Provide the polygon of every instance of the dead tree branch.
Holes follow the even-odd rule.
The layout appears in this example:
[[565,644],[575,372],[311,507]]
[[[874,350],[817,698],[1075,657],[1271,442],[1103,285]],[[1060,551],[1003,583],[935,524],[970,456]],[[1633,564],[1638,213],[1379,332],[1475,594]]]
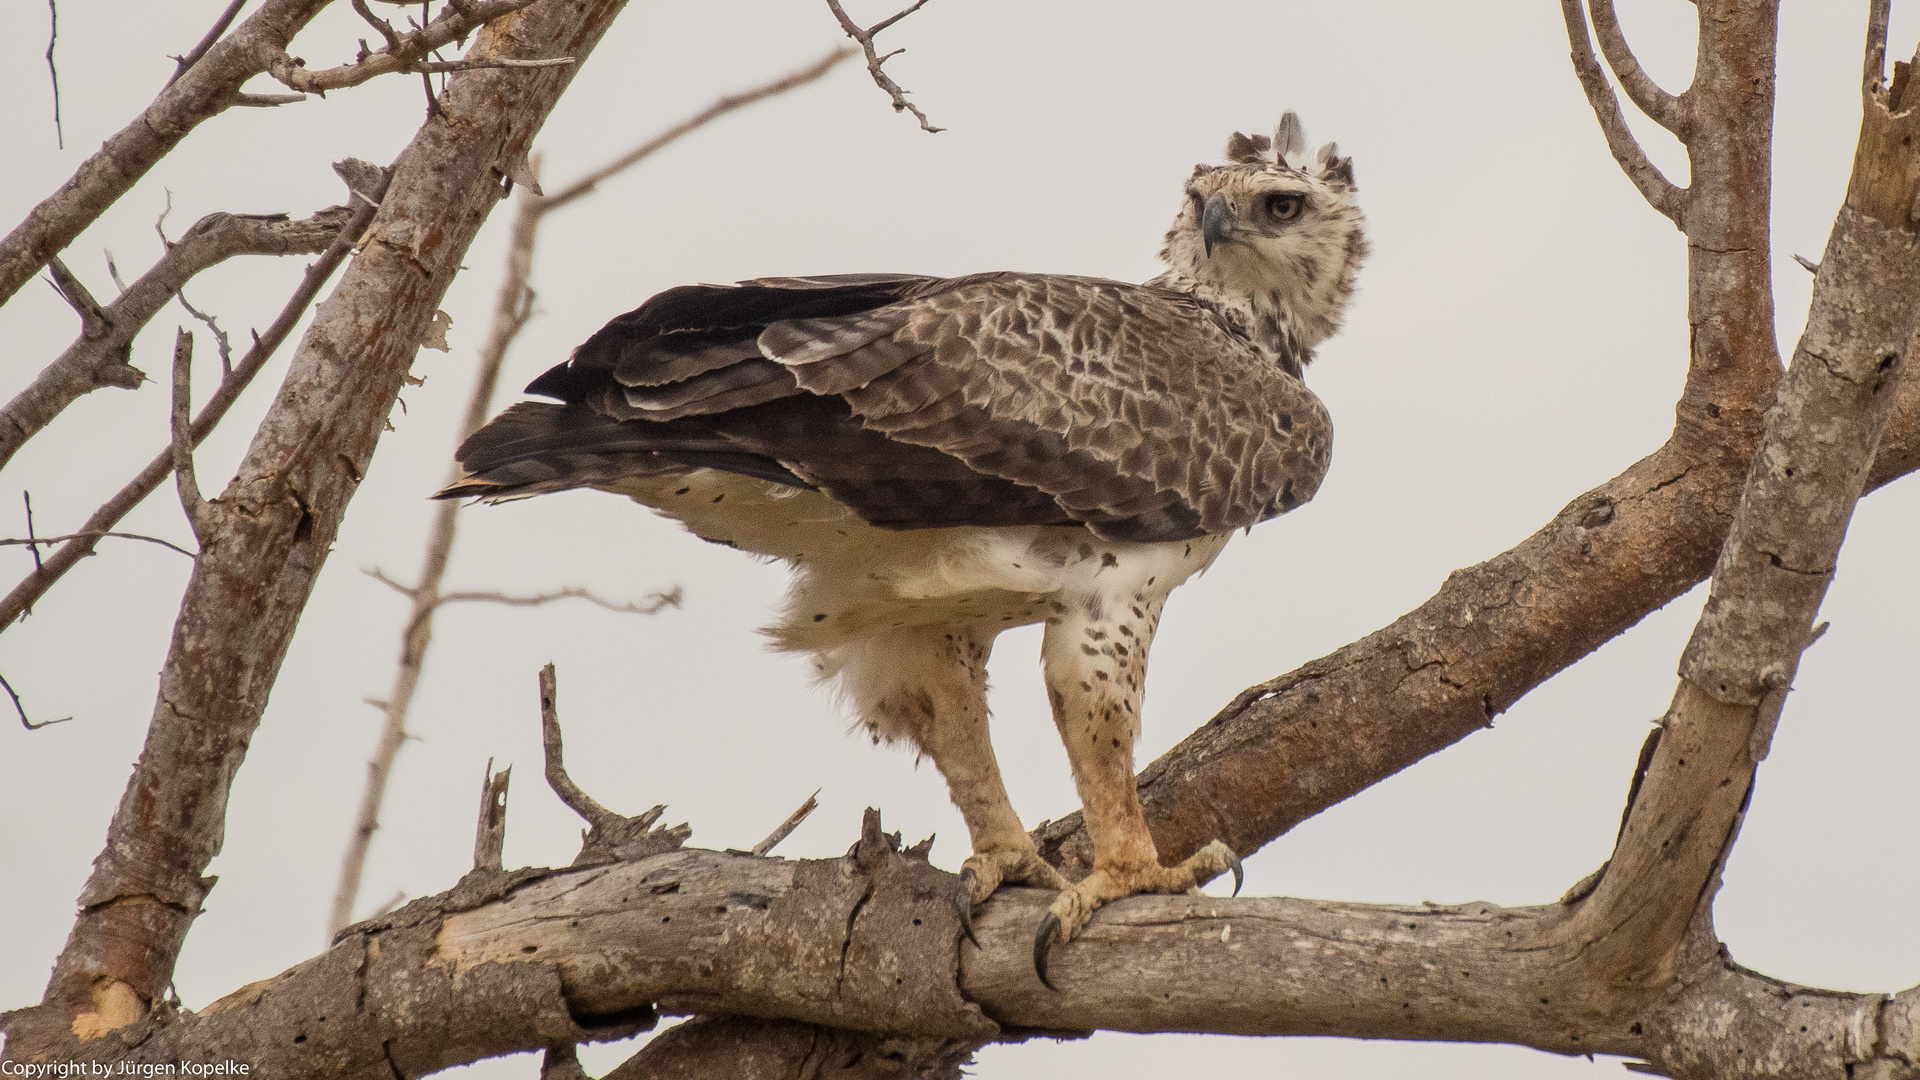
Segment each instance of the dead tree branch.
[[575,63],[575,56],[552,58],[489,56],[475,56],[443,66],[426,62],[433,50],[465,38],[480,27],[528,6],[533,0],[473,0],[461,4],[448,4],[426,26],[407,32],[394,31],[388,23],[365,15],[382,28],[389,46],[376,52],[365,52],[353,64],[317,71],[307,71],[302,60],[281,51],[267,62],[265,72],[294,91],[323,94],[327,91],[353,87],[384,74],[435,71],[464,71],[500,68],[538,68]]
[[[378,201],[360,204],[346,224],[338,229],[326,251],[310,266],[292,297],[228,377],[224,378],[193,423],[193,440],[195,447],[206,438],[289,335],[328,279],[352,252],[360,236],[373,219]],[[156,489],[173,470],[171,442],[141,472],[91,515],[81,528],[68,535],[73,537],[12,589],[0,603],[0,632],[13,625],[53,584],[82,559],[92,554],[99,538],[112,534],[112,527]],[[386,174],[373,166],[351,170],[357,176],[371,169],[384,186]]]
[[849,17],[837,0],[827,0],[828,5],[845,34],[859,44],[866,57],[868,71],[876,85],[888,94],[896,112],[908,111],[915,117],[923,131],[936,133],[946,129],[931,125],[923,112],[907,100],[907,92],[885,73],[882,66],[886,60],[905,51],[901,48],[883,56],[877,54],[873,39],[878,33],[921,8],[928,0],[917,0],[907,8],[871,27],[863,29]]
[[196,553],[160,538],[143,534],[111,531],[69,534],[47,537],[14,538],[0,539],[0,546],[33,546],[58,543],[79,539],[118,538],[143,541],[164,547],[191,558],[195,557]]
[[196,46],[183,56],[176,57],[176,70],[167,82],[169,86],[192,68],[219,40],[248,0],[231,0],[228,5]]
[[[9,1016],[9,1054],[30,1056],[77,1034],[98,1035],[140,1020],[162,1001],[186,932],[213,883],[200,875],[221,846],[228,795],[302,611],[424,334],[478,229],[499,197],[498,163],[524,153],[576,69],[571,66],[524,72],[471,71],[451,78],[439,115],[426,122],[402,159],[358,255],[308,330],[282,387],[221,501],[229,506],[187,586],[143,752],[82,897],[80,914],[39,1005]],[[516,18],[511,35],[484,28],[473,46],[473,57],[519,56],[530,49],[586,57],[621,6],[618,0],[547,0]]]
[[501,871],[506,824],[507,793],[510,783],[511,766],[495,774],[492,770],[493,759],[489,759],[483,778],[482,795],[474,847],[474,870]]
[[768,854],[789,835],[817,809],[819,789],[815,790],[798,808],[771,833],[751,849],[752,855],[763,856]]
[[4,689],[10,699],[23,726],[28,731],[38,730],[56,724],[69,721],[74,718],[70,716],[52,720],[36,722],[31,720],[26,711],[19,695],[4,677],[0,675],[0,689]]

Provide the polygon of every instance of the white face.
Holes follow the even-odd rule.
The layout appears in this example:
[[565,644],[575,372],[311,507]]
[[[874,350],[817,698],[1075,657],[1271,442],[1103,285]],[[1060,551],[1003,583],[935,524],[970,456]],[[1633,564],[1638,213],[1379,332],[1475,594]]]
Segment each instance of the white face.
[[1336,330],[1366,248],[1363,216],[1354,197],[1350,165],[1337,157],[1315,172],[1266,161],[1198,168],[1186,185],[1187,204],[1168,234],[1163,257],[1177,273],[1231,301],[1244,301],[1259,309],[1276,306],[1309,348]]

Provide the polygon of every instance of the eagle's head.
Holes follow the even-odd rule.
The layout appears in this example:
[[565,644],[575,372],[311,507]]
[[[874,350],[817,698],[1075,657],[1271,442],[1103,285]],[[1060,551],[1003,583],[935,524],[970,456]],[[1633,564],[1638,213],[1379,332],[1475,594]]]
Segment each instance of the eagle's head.
[[1309,159],[1302,128],[1295,114],[1287,111],[1280,120],[1273,138],[1234,133],[1226,147],[1227,165],[1198,165],[1185,185],[1185,203],[1169,231],[1160,256],[1170,269],[1154,282],[1193,293],[1234,321],[1244,320],[1250,336],[1305,358],[1309,350],[1338,330],[1360,264],[1367,251],[1363,215],[1356,201],[1352,162],[1328,142]]

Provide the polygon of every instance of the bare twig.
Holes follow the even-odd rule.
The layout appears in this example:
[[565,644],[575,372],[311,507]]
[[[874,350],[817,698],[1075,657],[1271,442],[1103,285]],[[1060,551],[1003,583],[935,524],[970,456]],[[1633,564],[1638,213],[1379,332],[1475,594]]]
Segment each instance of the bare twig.
[[36,538],[30,491],[22,490],[28,536],[26,541],[35,563],[36,572],[42,570],[43,566],[39,550],[40,541]]
[[752,854],[759,856],[767,855],[799,826],[818,806],[817,799],[820,789],[816,789],[796,810],[771,833],[751,849]]
[[83,337],[96,339],[105,335],[112,321],[87,289],[57,256],[48,259],[48,268],[56,289],[82,319]]
[[557,682],[555,666],[549,663],[541,669],[538,678],[540,695],[545,777],[550,787],[561,800],[592,826],[600,827],[621,817],[600,804],[585,792],[571,779],[564,766],[562,736],[557,710]]
[[1666,92],[1646,73],[1630,49],[1619,24],[1612,0],[1590,0],[1594,30],[1607,63],[1634,104],[1652,119],[1684,141],[1687,137],[1688,113],[1683,95],[1677,96]]
[[26,729],[31,731],[71,720],[72,716],[47,721],[37,722],[31,721],[24,707],[18,694],[4,676],[0,676],[0,686],[11,699],[21,722]]
[[484,69],[534,69],[570,65],[576,63],[576,57],[560,57],[550,59],[522,60],[507,58],[499,58],[472,60],[420,62],[413,65],[408,69],[425,75]]
[[1792,255],[1793,260],[1804,269],[1813,274],[1817,274],[1821,263],[1811,260],[1797,253]]
[[307,99],[307,95],[302,93],[284,94],[268,94],[236,93],[229,102],[231,106],[264,108],[302,102]]
[[510,782],[511,766],[497,773],[492,772],[493,759],[489,758],[483,778],[482,796],[474,844],[474,868],[482,870],[502,870],[507,793]]
[[214,24],[195,47],[183,56],[176,57],[176,70],[166,84],[170,86],[195,65],[215,44],[237,16],[248,0],[231,0]]
[[57,40],[57,0],[48,0],[50,12],[50,28],[49,43],[45,56],[49,69],[53,100],[53,115],[56,127],[57,147],[64,150],[64,139],[61,118],[59,89],[57,68],[55,64],[55,47]]
[[232,371],[231,344],[229,335],[219,326],[215,317],[192,306],[182,290],[175,294],[176,301],[193,317],[208,327],[216,342],[216,348],[221,360],[223,375]]
[[886,60],[906,50],[900,48],[883,56],[877,55],[873,40],[875,35],[923,6],[928,0],[917,0],[907,8],[869,28],[862,29],[845,12],[838,0],[827,0],[827,4],[847,36],[859,43],[865,55],[869,72],[876,85],[888,94],[896,112],[908,111],[917,119],[922,130],[932,134],[946,129],[931,125],[922,111],[906,100],[906,92],[885,73],[882,66]]
[[[328,249],[309,268],[292,297],[236,367],[231,377],[223,380],[193,423],[193,438],[196,446],[206,438],[291,332],[323,286],[350,253],[376,212],[377,207],[363,204],[337,233]],[[82,559],[92,554],[99,538],[109,535],[111,527],[156,489],[172,471],[172,445],[161,450],[140,473],[94,513],[72,539],[48,557],[44,566],[17,584],[0,603],[0,633],[12,625],[48,588]]]
[[[386,21],[375,18],[359,2],[355,6],[389,39],[387,48],[361,55],[353,64],[309,72],[302,61],[281,51],[266,66],[267,73],[294,91],[319,93],[356,86],[384,74],[421,71],[426,57],[439,47],[465,38],[481,25],[526,7],[532,0],[477,0],[457,7],[449,5],[426,25],[405,33],[393,29]],[[548,59],[515,64],[499,63],[475,63],[474,67],[549,66],[555,61]],[[455,67],[436,70],[467,70]]]
[[399,908],[406,901],[407,893],[403,890],[398,890],[386,901],[374,909],[370,916],[372,918],[379,918]]
[[182,327],[177,332],[173,363],[171,411],[172,464],[178,493],[189,525],[200,547],[204,550],[211,523],[207,520],[208,508],[199,486],[193,460],[193,443],[191,427],[190,378],[193,349],[193,335]]
[[[114,531],[95,531],[67,534],[49,537],[33,537],[30,530],[29,538],[10,538],[0,539],[0,546],[26,546],[33,548],[37,545],[48,545],[76,540],[97,540],[101,538],[119,538],[148,542],[170,549],[190,558],[196,557],[196,553],[160,538],[143,534]],[[36,549],[36,572],[44,572]]]
[[[297,222],[280,215],[242,215],[218,213],[202,218],[169,248],[166,255],[102,310],[56,259],[48,264],[63,292],[82,314],[83,330],[76,341],[0,411],[0,467],[75,400],[105,385],[133,389],[145,381],[145,375],[127,363],[132,341],[193,276],[232,257],[247,254],[299,254],[325,251],[353,214],[347,207],[334,207]],[[232,370],[226,348],[222,347],[223,369]]]
[[537,209],[542,214],[553,211],[595,190],[598,184],[634,165],[681,137],[730,112],[810,83],[820,78],[855,53],[852,49],[841,46],[812,63],[755,88],[722,97],[700,112],[678,123],[619,157],[596,169],[542,200]]
[[514,607],[534,607],[561,600],[580,599],[612,612],[651,615],[670,607],[677,608],[682,604],[683,591],[677,586],[668,591],[651,593],[645,601],[621,603],[606,600],[583,588],[569,587],[552,592],[525,596],[515,596],[489,591],[474,591],[447,593],[440,596],[437,602],[441,604],[468,602],[491,603]]
[[1628,128],[1619,104],[1593,51],[1581,0],[1560,0],[1572,50],[1571,57],[1575,71],[1600,124],[1610,150],[1624,172],[1652,207],[1683,229],[1688,192],[1670,182],[1650,161]]

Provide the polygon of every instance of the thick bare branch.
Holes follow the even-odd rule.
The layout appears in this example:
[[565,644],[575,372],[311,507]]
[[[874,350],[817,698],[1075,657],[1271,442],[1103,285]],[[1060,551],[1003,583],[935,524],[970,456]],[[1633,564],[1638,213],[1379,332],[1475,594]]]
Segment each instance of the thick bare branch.
[[[456,889],[348,930],[327,953],[112,1050],[131,1061],[246,1059],[258,1074],[292,1078],[379,1075],[389,1059],[405,1076],[493,1055],[591,1039],[598,1024],[645,1028],[657,1013],[726,1013],[797,1021],[967,1049],[1002,1032],[1169,1031],[1500,1041],[1561,1053],[1623,1053],[1667,1064],[1763,1051],[1768,1064],[1740,1074],[1842,1080],[1855,1068],[1920,1056],[1920,1028],[1896,1022],[1920,1004],[1920,987],[1893,997],[1812,990],[1765,979],[1724,960],[1650,1013],[1607,1009],[1608,992],[1564,932],[1571,915],[1562,905],[1509,909],[1486,903],[1392,906],[1274,898],[1134,897],[1104,907],[1080,938],[1055,952],[1053,993],[1031,971],[1031,931],[1051,897],[1039,890],[1005,889],[975,917],[982,947],[960,949],[957,917],[944,899],[955,880],[912,856],[864,841],[839,860],[792,861],[689,849],[607,864],[469,875]],[[1714,1004],[1748,1004],[1751,1023],[1704,1022]],[[645,1059],[615,1076],[728,1074],[644,1072]]]
[[[397,398],[422,336],[500,190],[497,164],[524,152],[577,68],[571,66],[524,72],[472,71],[451,78],[438,115],[427,122],[406,152],[352,266],[316,316],[234,479],[224,492],[220,531],[197,560],[181,606],[145,747],[81,899],[81,911],[40,1005],[9,1018],[9,1053],[27,1054],[77,1033],[98,1035],[142,1018],[162,999],[186,932],[213,882],[200,876],[222,843],[227,797],[313,584]],[[621,6],[619,0],[546,0],[515,19],[511,34],[484,29],[473,47],[474,58],[544,52],[586,57]]]
[[[459,5],[449,4],[423,28],[400,33],[388,27],[389,47],[362,55],[354,64],[308,72],[303,61],[282,51],[267,63],[265,71],[288,88],[304,93],[319,93],[356,86],[384,74],[433,70],[457,71],[489,68],[562,66],[574,63],[575,57],[547,58],[490,56],[472,56],[451,66],[434,67],[426,62],[433,50],[462,39],[489,22],[527,7],[533,0],[475,0]],[[384,20],[374,20],[385,27]]]
[[4,304],[48,259],[59,253],[200,123],[226,109],[243,83],[266,69],[268,63],[326,4],[329,0],[269,0],[230,35],[211,46],[201,59],[167,86],[141,115],[104,143],[58,191],[43,201],[0,243],[0,304]]
[[1628,127],[1619,104],[1593,51],[1582,0],[1560,0],[1572,50],[1571,59],[1576,73],[1600,124],[1610,150],[1623,171],[1652,207],[1684,230],[1689,192],[1673,184],[1650,161]]
[[917,0],[907,8],[868,28],[863,29],[849,17],[837,0],[827,0],[827,4],[845,33],[859,44],[865,55],[869,72],[876,85],[888,94],[896,112],[909,111],[919,123],[921,129],[929,133],[936,133],[946,129],[932,126],[922,111],[907,100],[907,92],[883,71],[884,61],[906,50],[900,49],[882,56],[877,54],[873,39],[878,33],[921,8],[928,0]]
[[332,207],[301,221],[288,220],[286,215],[239,215],[220,213],[201,219],[155,265],[105,308],[87,301],[91,313],[80,337],[0,412],[0,469],[30,439],[77,399],[102,386],[137,388],[146,377],[127,363],[132,341],[193,276],[234,256],[253,254],[308,254],[325,251],[353,214],[347,207]]
[[1676,96],[1662,89],[1644,70],[1632,52],[1621,29],[1612,0],[1589,0],[1592,11],[1593,28],[1607,63],[1634,104],[1652,119],[1684,141],[1687,137],[1689,116],[1684,94]]
[[[203,442],[290,333],[334,271],[345,261],[374,215],[377,205],[368,203],[361,206],[335,235],[327,250],[309,268],[295,292],[264,334],[257,336],[251,349],[210,397],[192,426],[194,446]],[[82,528],[68,535],[74,537],[52,554],[0,601],[0,632],[13,625],[55,582],[82,559],[93,553],[99,538],[113,534],[111,528],[158,487],[172,471],[173,457],[170,442],[141,472],[91,515]]]

